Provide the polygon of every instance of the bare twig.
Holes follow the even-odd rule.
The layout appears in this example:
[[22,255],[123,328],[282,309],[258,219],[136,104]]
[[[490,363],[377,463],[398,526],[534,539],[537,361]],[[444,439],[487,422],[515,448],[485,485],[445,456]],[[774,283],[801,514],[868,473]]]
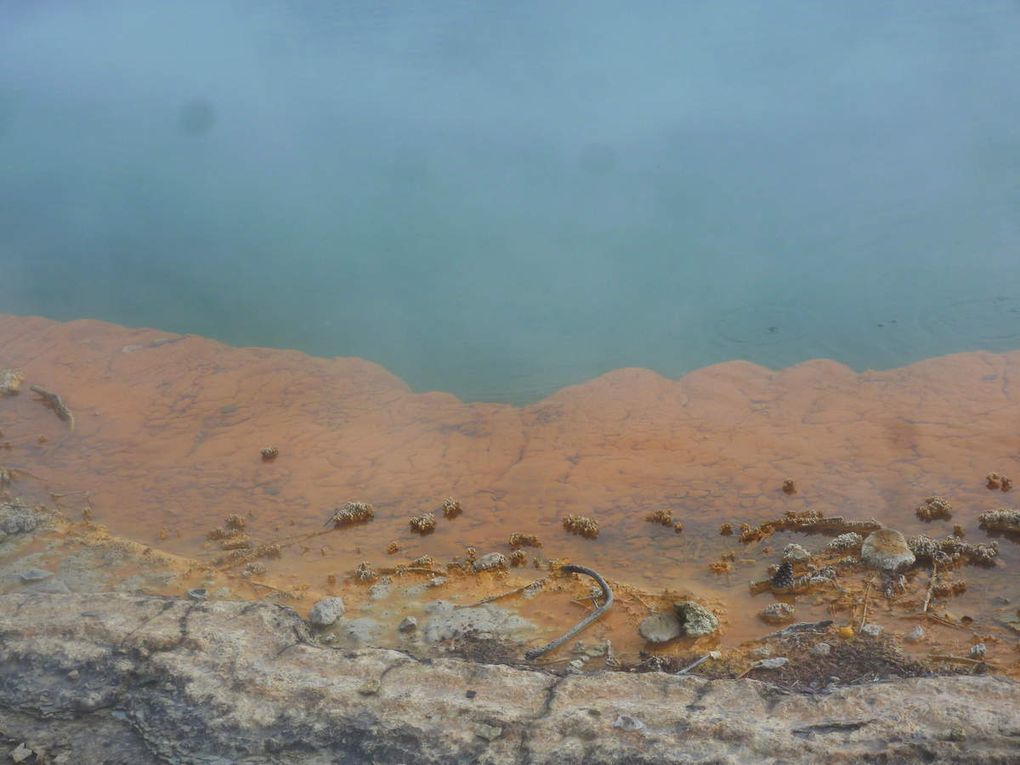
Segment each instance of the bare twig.
[[270,590],[281,594],[291,599],[297,599],[298,596],[295,595],[291,592],[269,585],[249,580],[247,580],[247,583],[253,586]]
[[927,613],[933,593],[934,586],[935,586],[937,570],[937,565],[934,559],[932,561],[932,566],[929,583],[925,599],[923,605],[922,613]]
[[518,594],[530,588],[542,585],[547,581],[546,576],[530,583],[506,592],[491,596],[469,605],[457,606],[460,607],[477,607]]
[[721,653],[717,651],[711,651],[683,669],[680,670],[675,674],[680,675],[685,674],[708,660],[721,657]]
[[73,415],[63,401],[61,396],[38,385],[33,384],[29,388],[39,396],[41,401],[52,409],[57,415],[59,419],[68,423],[70,430],[74,431],[75,423]]
[[932,660],[971,665],[988,664],[985,660],[973,659],[966,657],[959,657],[948,655],[943,655],[935,654],[928,657]]
[[860,623],[859,630],[863,629],[866,620],[868,605],[868,597],[872,583],[870,579],[869,579],[866,587],[864,599],[863,610]]

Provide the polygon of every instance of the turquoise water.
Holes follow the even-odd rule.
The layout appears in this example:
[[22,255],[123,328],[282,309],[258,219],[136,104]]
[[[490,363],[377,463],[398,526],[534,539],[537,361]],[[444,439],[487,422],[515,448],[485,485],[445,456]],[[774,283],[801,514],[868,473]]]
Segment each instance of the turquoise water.
[[1020,348],[1020,5],[1014,2],[950,3],[548,3],[0,2],[0,311],[91,318],[213,336],[231,343],[291,347],[322,355],[357,355],[380,362],[419,390],[442,389],[472,400],[528,401],[619,366],[645,366],[671,376],[734,357],[779,367],[812,357],[832,357],[858,368],[887,367],[955,350]]

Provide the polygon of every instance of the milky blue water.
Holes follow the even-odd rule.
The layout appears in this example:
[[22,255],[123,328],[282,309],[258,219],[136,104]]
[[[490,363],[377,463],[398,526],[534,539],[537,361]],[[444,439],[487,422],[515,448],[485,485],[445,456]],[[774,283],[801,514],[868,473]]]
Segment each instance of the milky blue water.
[[1020,3],[573,2],[58,2],[0,1],[0,311],[70,318],[87,317],[211,336],[231,343],[299,348],[317,355],[357,355],[380,362],[419,390],[442,389],[472,400],[527,401],[619,366],[645,366],[671,376],[734,357],[779,367],[812,357],[832,357],[858,368],[888,367],[955,350],[1020,348]]

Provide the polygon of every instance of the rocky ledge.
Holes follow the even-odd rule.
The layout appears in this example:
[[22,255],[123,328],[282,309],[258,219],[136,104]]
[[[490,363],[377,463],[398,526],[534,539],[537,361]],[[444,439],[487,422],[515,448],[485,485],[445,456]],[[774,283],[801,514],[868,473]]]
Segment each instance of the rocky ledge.
[[838,688],[824,694],[792,695],[751,680],[714,680],[665,674],[601,673],[560,677],[534,670],[448,659],[419,660],[389,649],[344,651],[316,646],[305,622],[287,607],[259,603],[191,601],[110,593],[88,595],[21,593],[0,596],[0,737],[16,762],[65,763],[443,763],[950,762],[1003,763],[1020,761],[1020,684],[1000,677],[923,678]]

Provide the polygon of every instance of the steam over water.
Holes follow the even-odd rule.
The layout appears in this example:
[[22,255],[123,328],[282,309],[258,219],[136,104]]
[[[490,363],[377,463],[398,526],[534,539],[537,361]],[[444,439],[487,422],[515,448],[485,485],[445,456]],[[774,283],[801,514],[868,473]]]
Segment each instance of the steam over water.
[[775,366],[828,356],[857,367],[887,367],[958,350],[1020,348],[1020,6],[1015,3],[536,3],[0,2],[0,312],[95,318],[215,337],[230,343],[292,347],[321,355],[354,355],[380,362],[418,390],[445,389],[466,398],[525,402],[619,366],[645,366],[671,376],[729,358]]

